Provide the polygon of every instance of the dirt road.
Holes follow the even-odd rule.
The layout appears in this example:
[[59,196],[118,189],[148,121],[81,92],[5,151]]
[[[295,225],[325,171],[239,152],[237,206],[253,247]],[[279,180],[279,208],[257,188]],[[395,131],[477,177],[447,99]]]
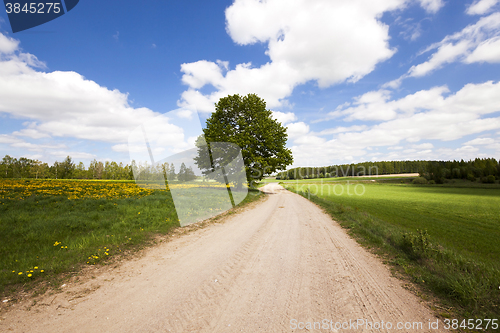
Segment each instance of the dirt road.
[[[9,311],[1,315],[0,332],[261,332],[386,332],[440,332],[429,328],[429,321],[436,322],[435,318],[419,299],[402,287],[402,282],[392,277],[387,267],[347,236],[345,232],[316,206],[298,195],[285,191],[278,184],[269,184],[264,189],[271,193],[265,201],[231,217],[224,223],[197,230],[152,248],[142,257],[122,263],[116,268],[105,271],[83,283],[72,283],[64,287],[62,293],[43,297],[27,311],[26,302],[14,305]],[[373,325],[383,325],[384,329],[371,330],[368,321]],[[400,330],[396,329],[398,324],[408,326]],[[386,330],[390,322],[392,329]]]

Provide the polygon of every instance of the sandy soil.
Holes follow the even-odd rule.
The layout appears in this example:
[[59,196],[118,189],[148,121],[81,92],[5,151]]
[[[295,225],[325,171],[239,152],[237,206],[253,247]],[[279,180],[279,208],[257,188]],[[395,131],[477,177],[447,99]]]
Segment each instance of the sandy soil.
[[[67,284],[60,293],[39,297],[36,305],[29,299],[12,305],[0,315],[0,332],[253,332],[369,332],[440,332],[429,328],[429,321],[436,322],[436,318],[422,301],[403,287],[403,282],[391,276],[388,268],[354,241],[334,222],[316,206],[298,195],[285,191],[278,184],[269,184],[262,189],[271,194],[264,201],[230,217],[226,221],[193,231],[147,250],[143,256],[122,262],[118,267],[96,272],[95,278]],[[374,325],[391,322],[393,329],[370,330],[365,327],[367,320]],[[422,329],[396,329],[396,324],[422,322]],[[299,328],[318,321],[323,326],[308,330]]]

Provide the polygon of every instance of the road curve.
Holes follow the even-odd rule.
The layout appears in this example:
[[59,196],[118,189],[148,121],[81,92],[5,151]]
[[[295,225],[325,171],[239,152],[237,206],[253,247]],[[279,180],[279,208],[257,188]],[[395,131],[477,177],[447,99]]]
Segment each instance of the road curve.
[[429,329],[429,323],[434,323],[437,319],[418,298],[402,287],[402,282],[392,277],[388,268],[349,237],[342,228],[316,206],[304,198],[284,190],[278,184],[269,184],[262,189],[270,194],[267,199],[229,218],[224,222],[191,232],[147,250],[144,256],[121,263],[118,267],[101,272],[94,279],[65,286],[62,293],[44,296],[27,311],[28,300],[14,305],[0,315],[0,332],[9,332],[261,332],[441,332],[441,329]]

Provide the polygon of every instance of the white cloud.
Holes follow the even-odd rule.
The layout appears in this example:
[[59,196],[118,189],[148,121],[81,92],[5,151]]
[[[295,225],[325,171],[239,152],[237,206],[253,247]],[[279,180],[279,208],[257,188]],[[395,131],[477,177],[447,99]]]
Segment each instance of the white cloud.
[[175,112],[178,117],[188,119],[192,119],[193,115],[193,111],[189,110],[184,110],[182,109]]
[[492,9],[493,6],[500,2],[500,0],[477,0],[469,6],[466,11],[467,14],[472,15],[482,15],[488,12]]
[[22,142],[24,141],[11,135],[5,134],[0,134],[0,144],[12,144]]
[[92,154],[84,152],[74,151],[59,150],[57,151],[51,151],[50,154],[54,157],[61,159],[63,159],[69,156],[74,160],[81,159],[91,160],[97,157],[95,154]]
[[365,125],[356,125],[354,126],[346,127],[342,127],[342,126],[325,130],[322,130],[322,131],[317,134],[319,135],[328,135],[341,133],[350,132],[357,132],[365,130],[369,127]]
[[427,12],[431,13],[435,13],[441,9],[444,5],[445,4],[443,0],[418,0],[420,4]]
[[482,62],[496,63],[500,63],[500,37],[492,38],[483,42],[470,54],[466,57],[464,61],[465,63]]
[[[29,120],[22,125],[26,126],[8,136],[0,137],[0,140],[16,148],[30,150],[52,150],[62,148],[56,145],[38,145],[15,138],[23,137],[32,139],[49,138],[72,138],[103,142],[118,145],[126,143],[132,130],[142,123],[155,118],[160,114],[146,108],[134,108],[129,103],[128,95],[115,89],[111,90],[83,77],[79,73],[58,71],[44,72],[36,69],[45,66],[33,55],[20,52],[17,41],[0,34],[0,47],[3,52],[10,52],[0,58],[0,112],[15,118]],[[189,145],[185,140],[183,129],[170,123],[165,116],[157,125],[162,127],[164,135],[158,143],[170,145],[175,150],[181,149]],[[177,117],[191,117],[192,110],[177,110]],[[83,152],[73,157],[84,156]]]
[[442,95],[448,91],[448,87],[435,87],[428,90],[423,90],[407,96],[398,100],[390,101],[390,92],[386,90],[372,91],[358,97],[356,97],[352,107],[337,110],[328,114],[332,117],[344,117],[344,121],[362,120],[366,121],[371,120],[390,120],[402,115],[410,115],[420,110],[427,110],[434,107],[443,101]]
[[494,144],[495,142],[495,140],[491,138],[477,138],[464,143],[464,145],[474,146],[477,145],[485,145]]
[[62,144],[37,144],[26,142],[17,142],[10,145],[13,146],[11,147],[18,148],[27,149],[31,151],[35,151],[40,152],[47,149],[55,149],[66,148],[66,145]]
[[412,145],[412,148],[415,149],[421,150],[426,149],[430,149],[434,148],[434,145],[430,143],[421,143],[423,144],[416,145]]
[[297,120],[297,119],[296,115],[292,112],[288,112],[286,113],[278,111],[272,111],[272,114],[275,119],[279,122],[283,124],[286,124],[293,121]]
[[407,18],[403,22],[399,16],[395,21],[395,24],[401,26],[403,30],[399,33],[407,40],[414,41],[420,37],[422,32],[421,23],[416,21],[416,24],[412,18]]
[[308,125],[303,122],[295,122],[297,123],[292,123],[287,125],[287,129],[288,137],[291,139],[293,139],[301,137],[309,133],[310,129]]
[[[500,117],[493,115],[500,110],[500,82],[489,81],[481,84],[468,84],[454,94],[450,94],[446,87],[437,87],[427,90],[423,90],[393,101],[386,92],[370,92],[355,99],[353,106],[338,110],[336,116],[344,117],[344,120],[376,120],[381,121],[373,126],[357,125],[350,127],[338,127],[315,133],[311,132],[308,125],[304,123],[295,123],[292,129],[292,150],[295,160],[294,165],[325,165],[342,162],[361,161],[369,148],[386,147],[388,152],[382,159],[418,159],[444,159],[481,157],[474,145],[482,144],[489,149],[498,149],[492,140],[478,139],[467,142],[462,148],[436,148],[430,142],[418,143],[424,139],[450,142],[467,136],[500,129]],[[334,134],[330,141],[322,141],[319,135]],[[321,162],[315,162],[313,156],[317,156]],[[386,120],[385,114],[394,115]],[[361,129],[357,126],[366,126]]]
[[16,131],[12,133],[13,135],[20,136],[28,137],[34,139],[46,138],[50,137],[50,135],[46,133],[43,133],[35,129],[31,128],[27,128],[19,131]]
[[409,76],[418,77],[426,75],[435,70],[443,66],[444,64],[449,63],[456,61],[459,57],[463,56],[469,48],[469,41],[462,41],[456,44],[448,43],[441,46],[436,53],[434,53],[428,61],[418,65],[411,67],[409,71]]
[[15,52],[18,48],[19,41],[4,35],[0,33],[0,55],[3,54],[11,54]]
[[201,60],[193,63],[186,63],[181,65],[181,70],[184,74],[182,78],[182,82],[187,85],[194,89],[198,89],[208,84],[210,84],[217,88],[219,88],[223,82],[222,67],[220,62],[218,63],[210,62],[205,60]]
[[[390,0],[378,1],[366,0],[344,1],[316,0],[313,5],[308,1],[269,0],[264,2],[256,0],[236,0],[226,11],[226,29],[232,40],[241,45],[247,45],[255,43],[267,43],[270,62],[258,67],[253,67],[251,63],[239,64],[233,69],[221,68],[220,64],[204,60],[180,66],[184,75],[182,81],[190,87],[182,96],[179,105],[183,107],[195,106],[199,110],[208,112],[213,111],[213,104],[221,97],[236,93],[243,94],[256,93],[266,101],[269,107],[286,105],[286,99],[297,85],[310,81],[316,81],[320,87],[325,87],[348,80],[354,82],[373,71],[377,64],[390,58],[396,51],[389,46],[388,27],[379,20],[382,13],[404,7],[406,0]],[[206,85],[212,85],[218,91],[204,95],[197,90]]]
[[397,89],[401,84],[402,80],[408,77],[421,77],[429,74],[449,63],[460,62],[468,64],[475,62],[483,62],[496,63],[500,62],[500,12],[481,18],[474,24],[469,25],[461,31],[451,35],[446,36],[442,41],[431,45],[422,52],[420,54],[436,50],[427,61],[411,67],[408,72],[402,76],[383,85],[384,88],[390,88]]

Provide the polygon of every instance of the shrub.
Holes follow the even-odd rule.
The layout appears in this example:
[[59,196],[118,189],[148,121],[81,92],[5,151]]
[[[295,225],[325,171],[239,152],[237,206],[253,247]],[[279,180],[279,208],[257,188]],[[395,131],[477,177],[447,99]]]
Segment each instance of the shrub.
[[430,184],[435,184],[437,183],[433,180],[431,180],[427,183]]
[[476,179],[475,177],[472,173],[468,173],[467,176],[467,180],[474,182]]
[[403,234],[400,245],[401,249],[413,259],[418,259],[426,257],[431,247],[429,240],[429,235],[427,230],[418,230],[417,228],[417,233],[407,232]]
[[414,179],[413,178],[412,184],[428,184],[427,179],[426,179],[423,177],[418,177]]
[[495,183],[495,176],[491,175],[490,175],[486,177],[481,178],[483,183],[488,183],[492,184]]
[[445,178],[441,177],[438,178],[434,181],[438,184],[444,184],[445,180]]

